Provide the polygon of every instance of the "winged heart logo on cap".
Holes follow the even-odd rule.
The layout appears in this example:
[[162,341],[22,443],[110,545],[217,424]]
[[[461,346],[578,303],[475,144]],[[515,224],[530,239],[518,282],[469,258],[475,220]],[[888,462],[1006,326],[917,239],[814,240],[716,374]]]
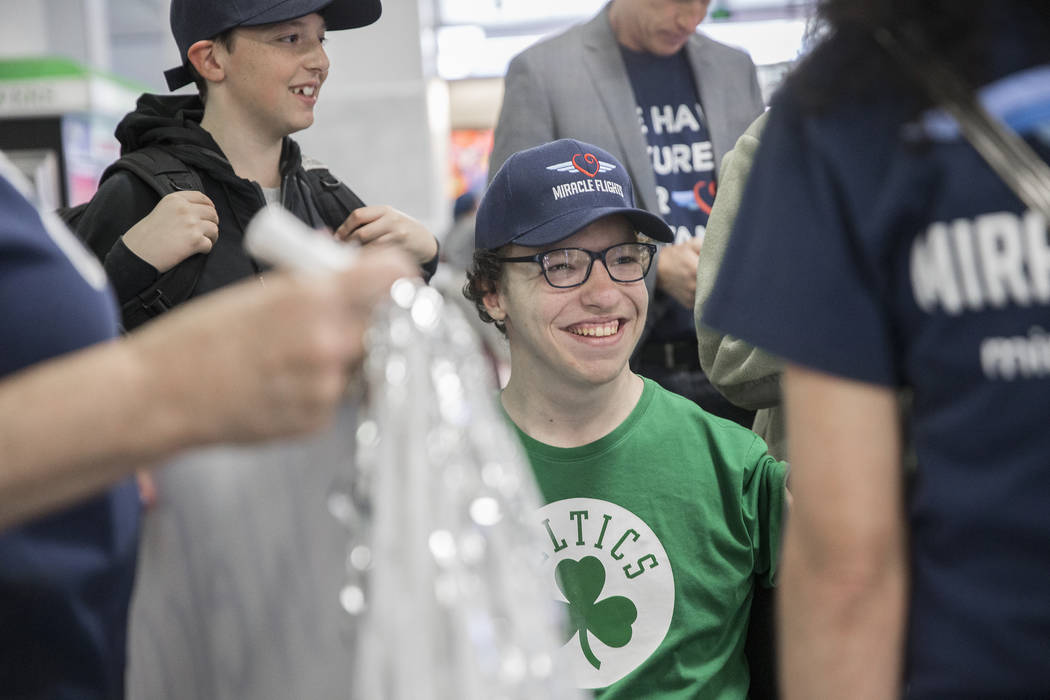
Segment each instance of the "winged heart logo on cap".
[[[607,172],[616,169],[617,165],[604,161],[600,160],[591,153],[574,155],[572,160],[558,163],[547,167],[547,169],[559,172],[571,172],[575,170],[594,178],[599,172]],[[581,157],[589,168],[580,165],[576,160]]]
[[[571,162],[576,169],[592,178],[595,177],[600,170],[600,166],[597,158],[591,153],[579,154],[574,156]],[[581,158],[585,165],[582,165],[578,162]]]

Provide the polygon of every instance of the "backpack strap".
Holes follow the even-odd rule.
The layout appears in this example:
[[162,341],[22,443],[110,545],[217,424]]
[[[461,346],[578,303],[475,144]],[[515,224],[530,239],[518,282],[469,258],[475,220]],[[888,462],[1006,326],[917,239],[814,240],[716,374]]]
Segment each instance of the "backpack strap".
[[198,282],[207,257],[205,253],[197,253],[176,265],[158,277],[156,281],[145,290],[123,304],[121,310],[124,331],[129,331],[163,313],[189,298]]
[[100,183],[114,173],[122,170],[131,172],[148,185],[161,197],[176,191],[203,191],[203,183],[198,172],[190,167],[162,147],[148,146],[126,154],[106,168],[100,179]]
[[[106,168],[100,177],[99,184],[116,172],[128,170],[153,189],[159,197],[181,190],[203,190],[203,185],[198,173],[164,150],[154,146],[147,146],[140,150],[126,154]],[[71,207],[60,207],[55,211],[71,230],[76,233],[81,219],[92,202],[88,201]]]
[[312,194],[315,202],[326,225],[334,231],[341,225],[353,210],[365,206],[364,202],[341,181],[337,178],[320,162],[304,157],[302,165],[306,178],[306,183]]
[[[131,330],[170,309],[189,298],[195,289],[207,258],[206,254],[198,253],[184,260],[159,276],[155,282],[133,298],[123,304],[121,311],[124,330]],[[177,191],[203,191],[203,183],[198,172],[162,148],[150,146],[124,155],[105,170],[100,181],[121,170],[131,172],[148,185],[161,197]]]
[[[325,222],[333,231],[341,225],[353,210],[366,205],[363,201],[341,181],[329,172],[326,166],[316,160],[303,157],[302,166],[306,176],[306,182]],[[428,282],[436,271],[439,256],[435,255],[433,259],[421,265],[423,280]]]

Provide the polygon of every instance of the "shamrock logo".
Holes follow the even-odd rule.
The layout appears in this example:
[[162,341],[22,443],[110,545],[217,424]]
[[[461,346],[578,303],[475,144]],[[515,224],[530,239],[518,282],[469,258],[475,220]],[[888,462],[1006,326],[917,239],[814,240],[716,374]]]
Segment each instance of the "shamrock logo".
[[566,642],[578,631],[581,647],[585,657],[595,669],[599,669],[602,663],[594,654],[590,646],[588,633],[592,634],[605,645],[617,648],[623,647],[630,642],[632,635],[632,626],[637,617],[637,608],[631,600],[622,596],[614,596],[598,601],[605,584],[606,577],[604,567],[598,559],[592,556],[587,556],[579,560],[565,559],[559,562],[556,568],[556,579],[558,586],[568,602],[570,622]]

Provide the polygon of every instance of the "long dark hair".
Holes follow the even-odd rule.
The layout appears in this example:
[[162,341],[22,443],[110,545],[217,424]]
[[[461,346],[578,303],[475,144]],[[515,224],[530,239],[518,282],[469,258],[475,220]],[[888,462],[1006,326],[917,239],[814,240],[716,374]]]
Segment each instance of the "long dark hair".
[[[876,98],[887,92],[897,93],[918,109],[928,105],[930,99],[907,78],[904,71],[875,41],[874,32],[882,27],[895,34],[910,33],[921,37],[927,47],[955,70],[966,83],[974,87],[982,85],[1007,70],[1014,70],[1050,60],[1050,0],[833,0],[818,0],[818,14],[827,31],[824,38],[802,62],[786,84],[810,109],[821,110],[846,99]],[[1010,46],[1004,62],[1002,45],[995,45],[1005,36],[1010,37]]]

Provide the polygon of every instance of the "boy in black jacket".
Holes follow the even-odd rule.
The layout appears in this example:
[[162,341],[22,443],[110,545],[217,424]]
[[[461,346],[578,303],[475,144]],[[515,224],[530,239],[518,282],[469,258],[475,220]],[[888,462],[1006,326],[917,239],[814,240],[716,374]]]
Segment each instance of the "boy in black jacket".
[[381,0],[257,0],[235,3],[216,3],[209,0],[172,0],[171,27],[184,63],[164,74],[171,90],[196,81],[200,95],[141,96],[136,109],[122,120],[116,132],[123,154],[148,147],[163,149],[200,174],[204,192],[181,191],[159,198],[156,191],[131,172],[119,171],[105,180],[78,224],[78,233],[104,264],[122,305],[152,286],[158,277],[178,265],[200,266],[190,296],[203,294],[261,272],[261,265],[243,250],[243,232],[250,218],[268,202],[278,202],[313,227],[329,226],[340,239],[399,245],[431,275],[437,260],[437,240],[420,222],[389,206],[360,206],[342,222],[326,220],[305,172],[310,167],[289,135],[313,124],[313,110],[330,67],[323,45],[326,31],[364,26],[378,20]]

